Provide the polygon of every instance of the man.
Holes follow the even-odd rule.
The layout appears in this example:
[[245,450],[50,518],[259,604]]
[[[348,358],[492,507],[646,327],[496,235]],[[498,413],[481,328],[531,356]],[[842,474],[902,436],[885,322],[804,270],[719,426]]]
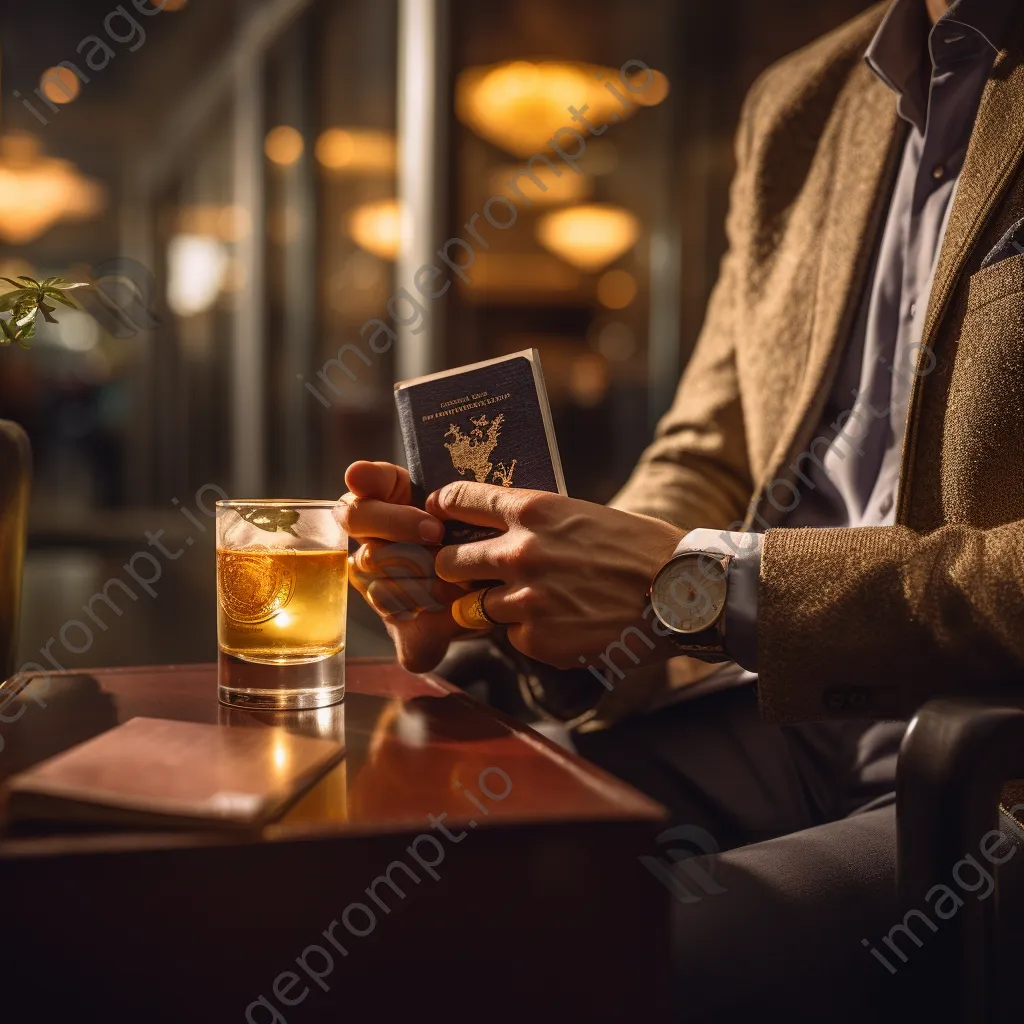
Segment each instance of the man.
[[[556,495],[457,482],[428,497],[425,511],[411,507],[408,476],[393,465],[355,463],[337,513],[351,535],[366,541],[355,557],[357,580],[387,624],[405,666],[432,669],[465,626],[498,624],[513,652],[565,672],[525,668],[536,702],[574,722],[578,748],[666,803],[679,820],[705,828],[722,848],[785,836],[718,856],[719,881],[729,893],[680,910],[679,992],[687,1014],[721,1021],[765,1003],[786,1004],[791,1019],[835,1019],[891,992],[889,978],[859,944],[894,924],[892,787],[903,720],[930,695],[1011,686],[1024,677],[1024,257],[1024,8],[1016,0],[896,0],[865,14],[768,70],[752,88],[741,115],[725,257],[703,331],[672,406],[628,483],[607,509]],[[389,542],[437,544],[448,518],[499,527],[496,539],[436,550],[436,595],[446,607],[417,614],[375,561]]]

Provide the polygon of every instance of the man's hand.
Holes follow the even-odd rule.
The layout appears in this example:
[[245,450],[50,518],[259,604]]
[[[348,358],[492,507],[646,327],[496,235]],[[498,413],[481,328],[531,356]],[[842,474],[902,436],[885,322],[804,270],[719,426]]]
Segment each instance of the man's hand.
[[444,527],[438,519],[411,505],[411,485],[407,471],[393,464],[365,462],[352,463],[344,477],[349,491],[340,498],[333,515],[348,534],[362,543],[350,560],[350,579],[374,610],[381,616],[394,642],[401,665],[412,671],[427,671],[435,667],[444,656],[451,639],[467,633],[451,618],[451,602],[465,593],[465,589],[440,580],[434,575],[434,555],[443,536]]
[[[430,494],[425,505],[435,521],[453,519],[506,531],[494,538],[440,548],[435,561],[436,575],[450,583],[472,586],[473,581],[500,580],[504,584],[488,591],[484,604],[488,617],[507,626],[510,642],[525,655],[559,668],[580,668],[582,660],[601,656],[614,644],[626,642],[637,663],[671,657],[671,648],[653,629],[654,616],[643,617],[648,587],[657,571],[671,556],[685,532],[665,522],[550,493],[459,481]],[[625,631],[638,629],[646,640]]]

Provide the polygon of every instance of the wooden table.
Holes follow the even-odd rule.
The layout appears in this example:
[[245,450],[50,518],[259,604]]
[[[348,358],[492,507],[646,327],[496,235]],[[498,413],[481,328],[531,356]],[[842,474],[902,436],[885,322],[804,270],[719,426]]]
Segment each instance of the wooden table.
[[245,1021],[293,1024],[342,1020],[361,1010],[390,1021],[407,1012],[414,1021],[663,1020],[668,976],[669,897],[636,858],[654,849],[665,811],[636,791],[435,678],[410,674],[388,661],[349,660],[346,701],[331,709],[283,714],[241,712],[218,705],[214,665],[117,669],[53,674],[48,692],[0,690],[1,725],[0,779],[140,714],[251,729],[273,724],[313,735],[344,737],[347,756],[277,821],[256,837],[214,833],[17,833],[9,824],[0,841],[0,959],[9,982],[0,990],[0,1020],[12,1024],[58,1021],[151,1022]]

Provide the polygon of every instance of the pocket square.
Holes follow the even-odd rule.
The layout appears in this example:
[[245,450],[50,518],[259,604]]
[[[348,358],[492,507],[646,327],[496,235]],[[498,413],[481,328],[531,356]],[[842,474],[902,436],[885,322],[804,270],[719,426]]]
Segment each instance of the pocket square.
[[1018,254],[1024,254],[1024,217],[1012,225],[985,258],[981,266],[983,269]]

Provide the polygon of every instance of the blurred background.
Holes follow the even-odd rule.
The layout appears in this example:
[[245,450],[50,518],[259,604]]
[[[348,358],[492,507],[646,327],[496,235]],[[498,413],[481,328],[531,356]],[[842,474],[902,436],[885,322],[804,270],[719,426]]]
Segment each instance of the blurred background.
[[[720,258],[735,125],[744,92],[767,65],[866,8],[865,0],[736,0],[720,4],[683,0],[207,0],[60,0],[16,4],[2,0],[0,22],[0,276],[60,276],[83,283],[81,311],[60,310],[58,326],[43,325],[30,351],[0,347],[0,417],[20,421],[33,439],[35,475],[21,642],[21,660],[32,659],[139,550],[156,554],[154,536],[174,556],[159,554],[160,580],[101,629],[80,664],[211,660],[216,654],[212,521],[203,512],[222,491],[233,496],[336,497],[350,460],[398,458],[392,386],[399,379],[534,346],[541,351],[570,495],[605,502],[624,479],[668,402],[695,340]],[[442,296],[427,300],[414,288],[415,271],[453,236],[473,244],[473,263]],[[349,621],[352,654],[385,653],[387,636],[359,601]],[[549,139],[585,106],[595,134],[556,136],[578,172],[548,147]],[[374,317],[396,330],[395,342],[363,328]],[[538,154],[533,178],[516,175]]]

